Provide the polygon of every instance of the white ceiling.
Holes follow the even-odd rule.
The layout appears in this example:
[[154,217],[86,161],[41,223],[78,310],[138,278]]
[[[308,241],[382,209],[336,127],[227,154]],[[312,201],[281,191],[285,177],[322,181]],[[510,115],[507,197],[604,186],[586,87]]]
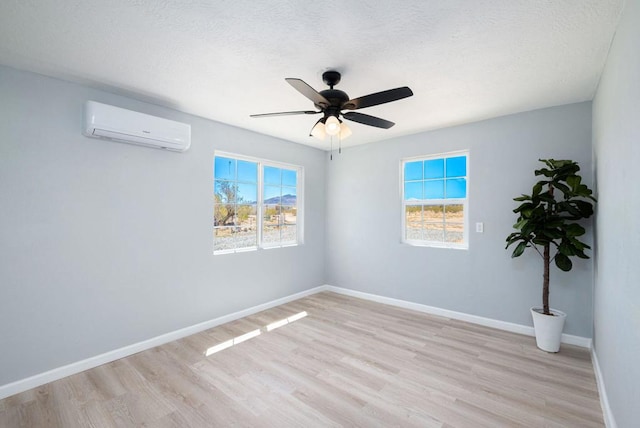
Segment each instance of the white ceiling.
[[614,33],[623,0],[561,0],[333,1],[313,2],[301,0],[276,1],[170,0],[1,0],[0,5],[0,64],[84,83],[287,140],[327,149],[329,144],[307,136],[318,116],[290,116],[252,119],[250,113],[313,109],[312,103],[283,81],[285,77],[299,77],[318,90],[326,89],[320,75],[329,68],[342,72],[342,81],[336,88],[347,92],[351,98],[405,85],[413,89],[414,97],[359,111],[396,122],[396,127],[386,130],[349,122],[353,135],[342,146],[356,145],[517,112],[592,99]]

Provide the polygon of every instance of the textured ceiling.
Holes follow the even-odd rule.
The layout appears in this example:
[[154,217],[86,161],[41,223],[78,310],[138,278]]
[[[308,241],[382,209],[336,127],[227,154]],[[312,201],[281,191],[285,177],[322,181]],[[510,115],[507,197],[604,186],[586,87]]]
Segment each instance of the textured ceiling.
[[279,138],[326,149],[329,145],[307,135],[318,116],[290,116],[252,119],[250,113],[313,109],[312,103],[283,81],[285,77],[299,77],[318,90],[326,89],[320,75],[329,68],[342,72],[342,82],[337,86],[352,98],[404,85],[413,89],[414,97],[359,111],[396,122],[396,127],[386,130],[348,122],[354,134],[343,143],[344,147],[522,111],[592,99],[614,33],[623,0],[561,0],[333,1],[313,2],[305,1],[139,0],[1,0],[0,5],[0,64],[84,83]]

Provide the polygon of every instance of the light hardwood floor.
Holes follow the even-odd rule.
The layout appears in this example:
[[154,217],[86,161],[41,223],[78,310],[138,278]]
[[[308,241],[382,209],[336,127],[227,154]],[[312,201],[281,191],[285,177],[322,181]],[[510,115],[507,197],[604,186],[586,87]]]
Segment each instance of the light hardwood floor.
[[[235,426],[264,427],[399,426],[406,427],[604,427],[590,355],[586,349],[563,345],[559,354],[548,354],[537,349],[533,338],[335,294],[325,291],[75,375],[0,401],[0,427],[113,427],[118,426],[183,427]],[[269,331],[266,326],[306,311],[306,317],[291,321]],[[208,348],[229,346],[206,357]],[[241,343],[233,344],[256,333],[260,334]]]

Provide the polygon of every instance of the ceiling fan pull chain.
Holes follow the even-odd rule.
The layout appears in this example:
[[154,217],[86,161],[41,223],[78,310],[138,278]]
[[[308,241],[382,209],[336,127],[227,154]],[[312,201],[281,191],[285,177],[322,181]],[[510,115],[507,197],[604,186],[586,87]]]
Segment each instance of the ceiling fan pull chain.
[[330,159],[332,162],[333,158],[333,136],[330,136]]

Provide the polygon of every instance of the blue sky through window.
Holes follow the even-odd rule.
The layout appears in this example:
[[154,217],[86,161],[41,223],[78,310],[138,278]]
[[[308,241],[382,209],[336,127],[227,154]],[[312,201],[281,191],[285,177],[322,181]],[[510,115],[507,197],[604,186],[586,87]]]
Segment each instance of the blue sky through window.
[[257,184],[252,184],[244,183],[240,182],[238,184],[237,199],[238,203],[249,204],[255,204],[257,197]]
[[466,198],[466,166],[467,156],[454,156],[456,157],[440,158],[408,162],[404,163],[404,200],[443,199]]
[[459,157],[446,158],[446,177],[462,177],[466,176],[466,156],[457,156]]
[[418,180],[423,180],[423,161],[417,161],[415,162],[411,162],[405,163],[405,167],[404,176],[405,181]]
[[446,180],[446,188],[447,198],[466,198],[466,179],[461,178],[459,179],[450,179]]
[[265,185],[274,185],[281,186],[281,170],[282,169],[268,166],[264,166],[264,181]]
[[215,179],[235,180],[236,176],[236,161],[237,160],[223,157],[215,157],[214,172],[215,170]]
[[428,160],[424,161],[424,179],[429,179],[444,178],[444,159],[434,159],[432,160]]
[[243,182],[253,183],[257,183],[257,178],[258,172],[257,163],[253,162],[238,160],[237,163],[237,174],[238,172],[237,180]]

